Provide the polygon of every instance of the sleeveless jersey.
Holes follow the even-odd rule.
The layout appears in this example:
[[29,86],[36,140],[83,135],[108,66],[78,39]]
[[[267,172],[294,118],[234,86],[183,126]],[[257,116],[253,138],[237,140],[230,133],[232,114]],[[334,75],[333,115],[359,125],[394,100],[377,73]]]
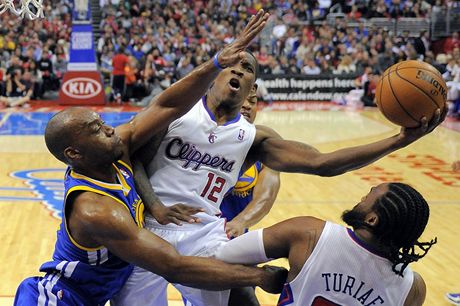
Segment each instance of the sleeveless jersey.
[[349,229],[337,224],[327,222],[315,248],[294,280],[286,284],[278,302],[278,306],[290,305],[313,306],[352,306],[373,305],[402,306],[412,285],[414,276],[412,271],[408,266],[404,272],[404,278],[392,272],[392,263],[387,259],[378,255],[374,252]]
[[244,119],[239,113],[236,117],[223,125],[218,126],[212,113],[207,109],[205,96],[201,101],[196,104],[188,113],[171,123],[166,134],[161,143],[156,155],[147,168],[151,184],[156,194],[163,203],[168,206],[179,203],[204,208],[206,213],[212,215],[220,215],[219,207],[223,197],[237,181],[242,166],[255,137],[255,127]]
[[139,227],[143,227],[143,215],[144,205],[135,190],[132,169],[121,161],[113,165],[117,172],[118,184],[112,184],[99,181],[77,173],[68,168],[65,175],[65,196],[62,221],[58,231],[53,260],[42,265],[40,271],[53,275],[51,285],[57,281],[62,282],[72,288],[80,296],[85,297],[91,305],[102,305],[120,290],[134,267],[114,255],[103,246],[96,248],[88,248],[81,246],[73,239],[68,230],[65,216],[67,200],[70,194],[76,191],[88,191],[109,197],[120,203],[128,210]]
[[244,174],[240,176],[234,188],[230,190],[221,203],[220,208],[222,213],[222,217],[224,217],[229,221],[230,221],[245,209],[250,202],[252,201],[253,197],[253,191],[254,187],[257,183],[262,166],[261,162],[257,162],[249,168]]

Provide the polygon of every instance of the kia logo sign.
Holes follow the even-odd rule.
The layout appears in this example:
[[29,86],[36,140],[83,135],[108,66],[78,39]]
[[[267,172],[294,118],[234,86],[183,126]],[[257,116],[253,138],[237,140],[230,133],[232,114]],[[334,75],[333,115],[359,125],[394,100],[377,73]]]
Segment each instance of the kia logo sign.
[[100,83],[93,79],[88,78],[84,77],[76,77],[78,78],[73,78],[67,81],[62,85],[62,89],[65,94],[66,95],[72,98],[79,99],[86,99],[94,97],[98,95],[102,91],[102,87]]

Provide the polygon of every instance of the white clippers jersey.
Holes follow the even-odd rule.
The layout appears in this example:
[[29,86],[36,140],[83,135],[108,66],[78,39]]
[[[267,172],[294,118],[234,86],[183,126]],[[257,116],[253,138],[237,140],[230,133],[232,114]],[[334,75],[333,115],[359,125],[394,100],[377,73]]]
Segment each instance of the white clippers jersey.
[[379,305],[396,306],[403,305],[413,282],[413,272],[408,266],[404,271],[404,278],[392,272],[392,265],[390,261],[374,253],[356,237],[353,231],[337,224],[327,222],[319,240],[314,250],[300,272],[293,281],[285,285],[277,306],[291,305],[302,306],[362,306]]
[[188,113],[171,123],[155,157],[149,165],[147,170],[153,188],[156,194],[163,203],[168,206],[180,203],[204,208],[206,213],[213,215],[221,214],[219,208],[222,199],[229,189],[235,185],[238,179],[243,163],[255,137],[255,127],[239,114],[236,118],[219,127],[215,121],[213,115],[207,108],[203,97]]

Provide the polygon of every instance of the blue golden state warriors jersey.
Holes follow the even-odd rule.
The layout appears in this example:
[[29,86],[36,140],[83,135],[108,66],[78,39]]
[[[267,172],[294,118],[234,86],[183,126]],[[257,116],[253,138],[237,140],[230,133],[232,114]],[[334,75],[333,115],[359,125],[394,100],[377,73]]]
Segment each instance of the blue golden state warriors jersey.
[[253,189],[257,182],[259,174],[262,168],[262,164],[259,162],[254,163],[244,174],[239,177],[238,181],[235,185],[233,189],[226,195],[221,204],[220,209],[222,213],[222,217],[226,217],[227,221],[231,221],[235,217],[242,211],[243,211],[252,200],[253,196]]
[[143,227],[143,212],[144,206],[134,187],[133,173],[130,167],[121,161],[113,165],[117,172],[118,184],[105,183],[85,176],[68,169],[65,176],[65,198],[61,226],[57,233],[57,240],[52,261],[44,263],[39,270],[53,276],[49,282],[62,282],[73,288],[75,292],[86,299],[92,305],[102,305],[121,289],[124,283],[131,273],[133,266],[117,257],[103,246],[96,248],[87,248],[80,245],[70,235],[66,222],[66,207],[68,196],[74,192],[87,191],[110,197],[127,208],[139,227]]

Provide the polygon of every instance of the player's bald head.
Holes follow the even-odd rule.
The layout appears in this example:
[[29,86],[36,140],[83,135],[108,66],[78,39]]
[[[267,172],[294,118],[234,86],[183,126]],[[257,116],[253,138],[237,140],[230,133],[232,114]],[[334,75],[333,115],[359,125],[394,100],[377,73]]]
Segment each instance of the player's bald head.
[[49,121],[45,130],[45,142],[48,149],[56,158],[65,163],[68,164],[67,159],[64,154],[64,150],[73,144],[79,134],[80,126],[85,117],[92,112],[87,109],[81,108],[68,108],[54,115]]

